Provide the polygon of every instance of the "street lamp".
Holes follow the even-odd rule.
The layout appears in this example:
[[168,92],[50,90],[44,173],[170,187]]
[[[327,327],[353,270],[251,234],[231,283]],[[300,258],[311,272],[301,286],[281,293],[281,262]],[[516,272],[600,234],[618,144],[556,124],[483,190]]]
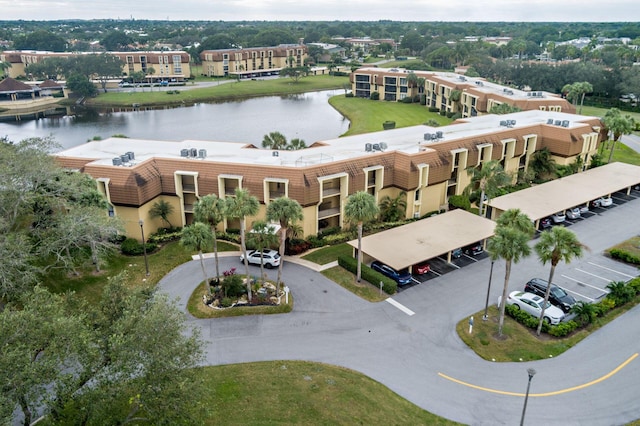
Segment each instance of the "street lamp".
[[532,368],[528,368],[530,369],[527,369],[528,377],[528,383],[526,391],[525,397],[520,426],[523,426],[527,404],[529,393],[531,381],[533,377],[536,373],[536,370]]
[[488,318],[488,306],[490,294],[491,283],[492,279],[492,274],[495,260],[494,262],[493,258],[491,261],[490,274],[488,284],[484,314],[482,318],[485,322]]
[[146,276],[150,275],[149,269],[148,258],[147,259],[146,245],[143,227],[144,223],[145,222],[141,219],[139,220],[140,230],[141,228],[142,241],[144,257],[145,262]]

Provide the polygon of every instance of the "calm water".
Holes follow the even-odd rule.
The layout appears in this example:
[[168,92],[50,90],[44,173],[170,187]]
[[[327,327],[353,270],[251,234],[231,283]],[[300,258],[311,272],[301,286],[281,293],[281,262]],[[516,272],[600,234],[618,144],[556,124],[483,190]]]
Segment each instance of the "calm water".
[[202,103],[187,107],[125,112],[108,112],[89,109],[80,109],[64,114],[51,115],[35,119],[24,119],[20,121],[0,120],[0,137],[7,136],[10,141],[18,141],[31,137],[44,137],[52,135],[63,148],[71,148],[97,136],[104,138],[117,134],[125,135],[131,138],[180,141],[189,139],[254,143],[260,145],[264,135],[277,130],[289,139],[301,138],[309,145],[315,141],[336,138],[348,130],[350,122],[328,104],[329,97],[345,93],[341,90],[335,90],[285,96],[276,96],[221,103]]

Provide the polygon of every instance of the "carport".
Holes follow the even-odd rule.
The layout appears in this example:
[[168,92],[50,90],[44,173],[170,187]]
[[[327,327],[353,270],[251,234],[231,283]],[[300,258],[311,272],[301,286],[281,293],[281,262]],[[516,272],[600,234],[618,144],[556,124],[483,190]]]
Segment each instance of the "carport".
[[[450,261],[450,252],[455,249],[475,242],[484,240],[494,235],[495,222],[460,209],[456,209],[445,213],[371,235],[362,238],[362,251],[365,262],[374,259],[382,262],[397,270],[403,269],[432,258],[446,254]],[[357,239],[348,242],[356,251],[358,246]]]
[[629,192],[632,187],[640,183],[640,166],[616,162],[578,173],[529,188],[492,199],[488,204],[491,208],[491,216],[494,220],[503,212],[510,209],[519,209],[537,224],[540,219],[577,206],[587,205],[591,200],[625,189]]

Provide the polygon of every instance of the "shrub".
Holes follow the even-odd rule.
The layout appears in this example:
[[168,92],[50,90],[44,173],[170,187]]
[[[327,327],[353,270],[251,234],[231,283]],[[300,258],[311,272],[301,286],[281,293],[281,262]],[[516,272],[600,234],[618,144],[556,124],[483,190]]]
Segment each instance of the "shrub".
[[351,92],[350,92],[346,94],[345,93],[345,97],[349,98],[353,98],[354,96],[355,95]]
[[400,100],[398,101],[402,103],[408,103],[406,104],[413,103],[413,98],[411,97],[406,97]]
[[322,247],[326,244],[324,240],[321,236],[314,235],[310,235],[307,237],[307,241],[311,246],[311,248],[317,248]]
[[429,107],[428,110],[430,112],[439,112],[439,109],[436,107]]
[[601,301],[595,304],[594,305],[596,309],[596,314],[599,318],[605,315],[616,306],[615,301],[611,299],[607,298],[606,298]]
[[318,235],[321,237],[325,237],[329,235],[333,235],[338,234],[343,230],[341,228],[337,226],[332,226],[334,227],[328,227],[321,231]]
[[632,300],[635,295],[635,289],[622,281],[615,282],[610,282],[606,287],[610,291],[606,298],[614,301],[616,306],[621,306]]
[[594,304],[582,301],[580,301],[571,307],[571,313],[576,314],[576,319],[580,324],[581,326],[585,326],[591,323],[595,318],[598,314],[598,307]]
[[[383,282],[383,291],[388,294],[395,294],[397,291],[397,283],[393,280],[375,271],[365,264],[362,264],[361,269],[361,278],[374,285],[380,282]],[[357,273],[357,259],[349,256],[338,256],[338,265],[355,274]]]
[[157,232],[150,235],[147,242],[157,243],[155,244],[164,242],[177,240],[180,239],[181,235],[182,228],[160,228]]
[[370,99],[373,100],[377,100],[375,101],[379,100],[379,93],[377,92],[372,92],[370,95]]
[[289,255],[297,255],[305,252],[311,248],[312,244],[306,240],[296,239],[290,239],[287,244],[285,252]]
[[246,290],[243,284],[243,280],[241,276],[233,274],[225,277],[221,284],[223,290],[226,297],[236,298],[246,293]]
[[564,337],[566,336],[578,328],[578,325],[575,321],[571,320],[570,321],[564,322],[554,326],[551,326],[548,333],[553,336],[558,337]]
[[341,233],[339,234],[326,236],[324,239],[325,243],[330,245],[334,245],[343,243],[353,239],[351,233]]
[[628,286],[635,290],[636,295],[639,294],[640,294],[640,277],[636,277],[628,282]]
[[157,244],[148,242],[144,246],[139,242],[135,239],[131,238],[127,238],[122,242],[121,247],[121,252],[125,255],[134,256],[143,255],[146,246],[146,252],[149,253],[153,252],[157,248]]
[[635,264],[640,265],[640,258],[634,254],[625,250],[614,248],[609,251],[609,253],[612,258],[620,260],[627,263]]
[[468,197],[464,195],[453,195],[449,197],[449,206],[452,208],[460,208],[468,211],[471,207],[471,205],[470,201]]
[[[517,322],[523,325],[528,328],[537,329],[539,321],[539,318],[533,316],[526,312],[519,309],[513,305],[506,305],[505,308],[505,312]],[[549,332],[550,326],[547,322],[543,322],[541,331],[547,333]]]
[[232,304],[233,303],[231,299],[227,297],[224,297],[220,302],[220,306],[225,307],[230,307]]

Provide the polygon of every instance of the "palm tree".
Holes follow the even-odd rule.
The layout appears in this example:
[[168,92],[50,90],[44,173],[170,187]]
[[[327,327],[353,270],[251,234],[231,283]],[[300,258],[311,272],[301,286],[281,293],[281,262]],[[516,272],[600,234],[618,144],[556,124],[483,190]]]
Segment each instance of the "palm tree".
[[528,244],[530,239],[529,235],[510,226],[498,225],[495,230],[495,234],[488,242],[487,248],[492,260],[505,259],[505,276],[503,290],[499,308],[500,312],[499,319],[498,335],[502,337],[502,330],[504,322],[505,308],[512,263],[517,263],[520,259],[529,255],[531,250]]
[[287,139],[282,133],[275,131],[276,132],[271,132],[263,137],[262,147],[270,149],[277,150],[285,149],[287,145]]
[[405,214],[407,205],[406,200],[406,191],[401,191],[394,199],[387,195],[383,197],[379,205],[380,211],[380,217],[382,221],[389,222],[395,222],[405,218]]
[[307,146],[304,140],[298,138],[294,138],[286,145],[285,149],[288,150],[298,150],[306,148]]
[[220,276],[217,243],[216,228],[225,219],[226,205],[225,200],[217,197],[214,193],[203,197],[195,203],[194,208],[195,221],[206,223],[210,225],[213,237],[213,246],[215,261],[216,277],[216,281],[219,281]]
[[172,224],[170,222],[168,218],[174,211],[174,207],[168,202],[164,200],[159,200],[153,204],[149,212],[150,217],[154,218],[159,217],[165,222],[166,222],[169,228],[172,228]]
[[616,143],[620,138],[623,135],[631,134],[635,128],[635,120],[628,114],[623,116],[620,110],[613,108],[606,112],[602,120],[605,127],[611,132],[613,132],[614,137],[609,155],[608,163],[611,162]]
[[[249,242],[253,244],[257,250],[261,252],[277,243],[277,237],[275,234],[275,227],[266,223],[265,221],[258,221],[253,224],[253,228],[247,238]],[[261,283],[264,284],[264,260],[261,255],[260,269],[261,267]],[[280,263],[282,265],[282,257]]]
[[529,166],[532,170],[534,174],[534,179],[540,179],[549,175],[555,174],[557,168],[555,162],[551,156],[551,153],[547,147],[545,147],[541,150],[537,151],[533,153]]
[[1,76],[0,80],[5,77],[6,71],[13,66],[12,65],[10,62],[6,61],[0,61],[0,78]]
[[569,264],[571,260],[582,256],[585,246],[578,241],[574,233],[564,227],[557,226],[541,233],[539,241],[534,248],[544,266],[548,262],[552,263],[549,275],[547,288],[545,292],[544,301],[537,330],[537,335],[540,335],[546,307],[549,298],[553,278],[556,266],[561,260]]
[[248,301],[251,302],[251,284],[246,246],[245,235],[246,224],[245,223],[247,216],[255,216],[259,210],[259,201],[255,196],[251,196],[247,189],[236,188],[235,192],[235,196],[227,200],[227,217],[239,219],[240,225],[241,249],[243,255],[246,274],[246,278],[248,297]]
[[357,278],[357,282],[361,282],[362,249],[361,251],[363,223],[374,219],[379,213],[379,208],[376,204],[376,201],[374,196],[364,191],[359,191],[349,196],[347,199],[344,212],[348,222],[357,223],[358,241]]
[[575,314],[577,319],[582,326],[588,325],[595,319],[596,315],[596,307],[594,304],[582,301],[579,301],[574,304],[571,309],[571,313]]
[[180,244],[192,250],[196,250],[199,256],[204,280],[207,292],[210,296],[211,292],[208,281],[208,277],[205,269],[203,251],[204,250],[211,246],[213,239],[212,233],[210,227],[205,224],[200,222],[197,222],[182,229]]
[[587,81],[582,82],[575,82],[571,84],[567,84],[562,88],[562,92],[565,93],[568,99],[572,99],[574,105],[578,105],[577,104],[578,99],[580,99],[580,107],[578,111],[578,115],[582,113],[582,108],[585,95],[589,93],[593,92],[593,86]]
[[[277,222],[280,224],[280,247],[279,249],[281,256],[284,256],[286,239],[289,227],[290,227],[298,221],[303,219],[303,213],[302,208],[298,202],[287,197],[279,197],[267,205],[266,216],[267,220]],[[278,269],[277,284],[278,295],[282,276],[283,258],[281,258],[280,264]]]
[[510,183],[512,179],[505,171],[497,160],[490,160],[482,163],[480,167],[475,167],[467,170],[467,174],[471,176],[471,182],[467,188],[471,191],[476,189],[480,189],[480,197],[478,203],[478,215],[484,216],[484,201],[486,196],[487,202],[496,195],[499,188]]
[[496,221],[498,226],[509,227],[517,230],[525,234],[530,238],[534,236],[535,230],[533,223],[530,218],[519,209],[509,209],[501,214]]

